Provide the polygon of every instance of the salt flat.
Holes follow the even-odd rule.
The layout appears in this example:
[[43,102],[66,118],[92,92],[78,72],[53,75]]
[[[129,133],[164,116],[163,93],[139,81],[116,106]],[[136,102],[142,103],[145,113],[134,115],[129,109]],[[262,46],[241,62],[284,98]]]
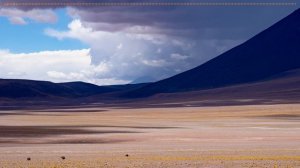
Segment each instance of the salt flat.
[[[85,107],[66,109],[21,110],[7,111],[2,111],[0,117],[0,167],[273,167],[300,167],[300,104],[278,104],[276,105],[258,105],[207,107],[173,107],[147,108]],[[64,155],[66,159],[60,159]],[[28,156],[31,160],[27,161]]]

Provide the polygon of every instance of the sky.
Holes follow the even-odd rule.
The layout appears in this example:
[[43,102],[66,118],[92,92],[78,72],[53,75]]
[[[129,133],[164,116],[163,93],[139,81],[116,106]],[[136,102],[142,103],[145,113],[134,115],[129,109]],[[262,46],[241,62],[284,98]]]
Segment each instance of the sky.
[[[198,66],[247,40],[291,13],[299,7],[300,0],[264,0],[263,2],[290,2],[297,3],[297,5],[287,6],[163,6],[111,6],[107,7],[95,6],[75,6],[66,5],[56,6],[0,6],[0,78],[8,79],[22,79],[43,80],[57,82],[82,81],[102,85],[121,84],[139,82],[157,81]],[[62,2],[61,0],[42,1],[32,0],[0,0],[0,2]],[[76,2],[136,2],[131,0],[105,0],[91,1],[77,0]],[[230,2],[226,0],[212,1],[190,0],[174,0],[172,2]],[[232,0],[231,2],[262,2],[258,0]],[[63,2],[74,2],[74,1],[64,0]],[[165,0],[155,1],[156,2],[166,2]]]

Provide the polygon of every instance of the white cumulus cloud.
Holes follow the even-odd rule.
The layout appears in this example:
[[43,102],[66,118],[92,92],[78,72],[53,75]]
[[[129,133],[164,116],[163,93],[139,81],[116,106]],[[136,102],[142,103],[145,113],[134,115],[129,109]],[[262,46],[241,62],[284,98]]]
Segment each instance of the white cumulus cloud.
[[100,85],[119,84],[128,83],[129,81],[122,80],[111,78],[99,78],[98,75],[105,73],[107,73],[108,69],[107,65],[103,64],[99,64],[98,66],[91,65],[90,49],[83,49],[81,50],[68,50],[50,51],[46,51],[30,53],[13,53],[7,50],[0,50],[0,78],[14,78],[21,79],[44,80],[58,82],[83,81],[93,83]]

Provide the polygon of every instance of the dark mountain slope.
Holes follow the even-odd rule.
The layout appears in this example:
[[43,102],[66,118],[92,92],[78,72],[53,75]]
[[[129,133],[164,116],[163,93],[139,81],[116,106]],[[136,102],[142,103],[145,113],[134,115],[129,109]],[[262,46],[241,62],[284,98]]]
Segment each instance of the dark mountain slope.
[[127,93],[122,96],[126,97],[143,97],[153,95],[157,93],[168,93],[215,88],[244,83],[258,81],[288,70],[300,68],[300,9],[297,10],[279,22],[240,45],[211,60],[206,63],[188,71],[164,80],[148,85],[144,87]]
[[9,98],[20,98],[43,97],[58,97],[71,98],[80,97],[109,92],[116,91],[117,89],[85,83],[81,82],[61,83],[55,83],[44,81],[21,80],[13,79],[0,79],[0,97]]

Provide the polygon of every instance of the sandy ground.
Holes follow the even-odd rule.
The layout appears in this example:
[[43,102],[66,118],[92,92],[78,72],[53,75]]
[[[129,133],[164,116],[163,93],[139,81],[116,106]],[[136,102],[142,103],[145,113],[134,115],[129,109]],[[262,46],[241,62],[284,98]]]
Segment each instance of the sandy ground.
[[[283,105],[262,105],[240,106],[208,107],[155,108],[124,109],[126,108],[87,108],[14,111],[1,111],[0,118],[0,167],[107,167],[227,167],[252,167],[293,168],[300,167],[300,104],[287,104]],[[29,156],[31,161],[26,161]]]

